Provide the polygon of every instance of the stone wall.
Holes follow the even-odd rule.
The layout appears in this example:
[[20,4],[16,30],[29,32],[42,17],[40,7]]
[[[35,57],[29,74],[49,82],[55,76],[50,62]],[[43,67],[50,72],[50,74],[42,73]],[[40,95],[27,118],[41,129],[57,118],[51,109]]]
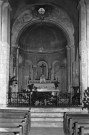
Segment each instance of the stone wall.
[[58,52],[50,54],[36,53],[30,53],[20,52],[23,60],[19,64],[19,88],[22,89],[20,88],[25,88],[27,87],[28,79],[33,80],[39,80],[38,76],[37,78],[38,68],[38,64],[39,62],[46,63],[46,70],[48,71],[46,71],[48,75],[47,74],[46,79],[51,81],[52,83],[54,80],[58,80],[60,83],[60,89],[64,91],[67,89],[67,74],[66,69],[67,71],[66,63],[64,61],[65,56],[65,52]]

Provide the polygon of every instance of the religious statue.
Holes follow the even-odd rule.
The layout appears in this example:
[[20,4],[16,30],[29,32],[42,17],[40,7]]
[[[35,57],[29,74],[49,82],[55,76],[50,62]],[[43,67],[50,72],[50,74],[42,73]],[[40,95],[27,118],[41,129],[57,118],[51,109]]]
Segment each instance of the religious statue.
[[40,78],[40,83],[46,83],[46,80],[44,74],[42,74],[42,76]]
[[17,88],[18,84],[17,86],[17,80],[15,76],[11,78],[9,82],[10,92],[18,92],[18,86]]
[[28,84],[28,86],[27,86],[29,91],[32,92],[33,88],[34,88],[34,84]]
[[57,89],[59,85],[60,82],[57,80],[55,82],[54,80],[55,89]]

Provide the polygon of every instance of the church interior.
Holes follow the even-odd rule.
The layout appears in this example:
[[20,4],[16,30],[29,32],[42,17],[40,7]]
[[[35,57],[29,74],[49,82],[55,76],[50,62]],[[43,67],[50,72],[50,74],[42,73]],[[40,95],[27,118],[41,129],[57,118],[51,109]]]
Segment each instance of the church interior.
[[[9,93],[11,92],[9,99],[9,105],[13,106],[19,106],[19,104],[23,105],[23,102],[26,106],[30,105],[36,107],[69,106],[76,105],[76,106],[80,105],[80,92],[81,94],[80,85],[80,79],[79,75],[80,73],[79,45],[78,47],[79,39],[79,21],[78,19],[79,11],[76,9],[78,5],[78,0],[74,3],[69,2],[65,3],[67,7],[62,7],[63,3],[59,1],[59,6],[56,7],[57,1],[53,2],[47,1],[40,2],[22,1],[20,3],[15,1],[11,2],[10,0],[10,6],[12,7],[11,18],[11,33],[10,41],[11,45],[10,52],[10,58],[9,75],[10,89]],[[70,14],[70,10],[66,9],[71,3],[73,6],[72,12]],[[31,92],[30,96],[25,92]],[[18,3],[17,7],[15,3]]]
[[0,0],[0,135],[48,135],[89,135],[89,119],[88,121],[89,113],[89,0]]

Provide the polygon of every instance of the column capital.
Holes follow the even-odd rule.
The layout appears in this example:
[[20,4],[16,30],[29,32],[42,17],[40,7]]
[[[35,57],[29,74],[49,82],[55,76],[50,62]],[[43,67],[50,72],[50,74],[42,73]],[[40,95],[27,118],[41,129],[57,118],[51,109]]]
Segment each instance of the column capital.
[[85,0],[80,0],[78,5],[78,9],[81,7],[85,7]]
[[4,3],[2,2],[4,1],[0,0],[0,6]]
[[66,49],[70,50],[70,45],[69,47],[67,44]]
[[3,0],[3,8],[8,7],[10,11],[12,10],[10,5],[8,1],[7,0]]
[[85,0],[80,0],[77,8],[78,8],[79,11],[80,8],[84,8],[85,10],[86,6]]
[[4,2],[3,5],[3,7],[8,7],[9,5],[9,3],[8,2]]
[[89,0],[85,0],[85,3],[89,5]]
[[19,44],[14,44],[10,47],[15,48],[17,48],[15,49],[20,48],[18,45]]
[[37,68],[37,65],[33,65],[33,68]]
[[84,0],[80,0],[79,5],[81,6],[85,5],[85,1]]

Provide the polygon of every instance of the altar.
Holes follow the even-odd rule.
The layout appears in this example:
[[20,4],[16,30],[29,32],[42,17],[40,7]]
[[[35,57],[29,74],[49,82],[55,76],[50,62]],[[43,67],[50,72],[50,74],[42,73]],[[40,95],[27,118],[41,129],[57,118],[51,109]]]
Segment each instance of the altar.
[[36,91],[34,90],[32,95],[31,96],[32,105],[35,106],[47,106],[48,105],[49,106],[58,104],[57,103],[57,98],[59,94],[59,89],[55,89],[55,87],[54,83],[34,83],[34,87],[36,87]]
[[39,91],[50,91],[55,90],[55,88],[54,83],[34,83],[34,86],[38,88],[36,89]]
[[55,92],[53,91],[45,91],[37,90],[36,92],[35,90],[31,96],[31,106],[54,106],[52,105],[57,106],[57,98],[58,100],[57,96],[58,98],[57,92],[58,94],[58,91],[54,91],[56,92],[55,95],[51,93]]
[[33,73],[35,73],[33,79],[29,79],[30,77],[28,79],[30,80],[26,81],[29,83],[26,85],[33,85],[33,89],[30,90],[32,94],[31,95],[31,105],[34,106],[57,106],[58,101],[57,103],[59,92],[60,92],[59,87],[59,82],[58,78],[52,78],[51,69],[49,71],[48,64],[44,61],[40,61],[37,65],[36,67],[35,65],[35,69]]

